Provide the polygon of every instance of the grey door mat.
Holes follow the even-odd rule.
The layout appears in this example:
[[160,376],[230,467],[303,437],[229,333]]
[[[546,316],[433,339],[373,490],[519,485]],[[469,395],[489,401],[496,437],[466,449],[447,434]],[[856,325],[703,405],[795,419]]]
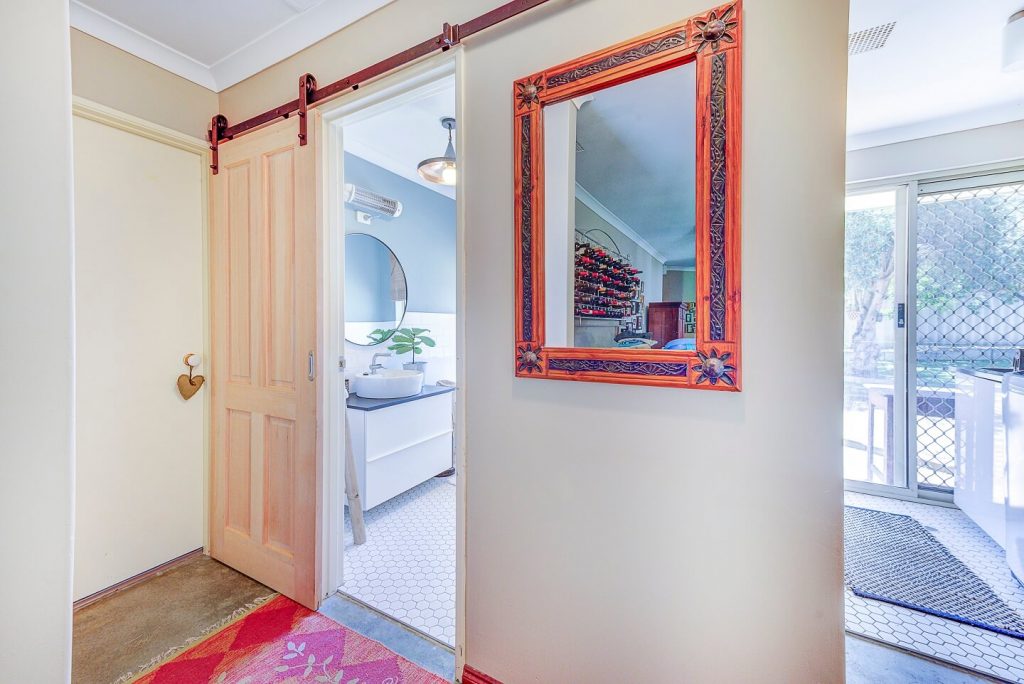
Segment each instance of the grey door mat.
[[846,506],[844,515],[845,581],[856,595],[909,608],[1020,639],[1024,639],[1024,619],[1002,601],[987,584],[951,553],[914,518],[898,514]]

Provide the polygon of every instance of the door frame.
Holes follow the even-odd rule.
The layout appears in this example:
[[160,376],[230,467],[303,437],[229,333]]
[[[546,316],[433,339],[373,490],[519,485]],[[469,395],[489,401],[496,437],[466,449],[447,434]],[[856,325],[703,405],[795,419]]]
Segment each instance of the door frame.
[[[321,388],[324,409],[323,470],[322,486],[323,534],[320,540],[324,598],[336,592],[342,583],[345,482],[344,473],[345,416],[344,385],[345,369],[340,362],[344,357],[344,240],[345,230],[342,191],[344,174],[343,163],[343,126],[376,114],[386,104],[390,106],[418,96],[433,83],[454,77],[456,94],[455,117],[463,120],[463,53],[460,45],[446,52],[435,55],[366,86],[332,104],[322,106],[323,171],[322,204],[325,232],[322,242],[322,320],[324,381]],[[456,673],[464,662],[466,461],[465,442],[465,361],[464,357],[465,325],[465,173],[459,173],[456,186],[456,374],[459,379],[460,400],[456,401],[455,456],[458,472],[456,498]],[[463,149],[463,126],[455,129],[457,150]]]
[[[920,185],[943,182],[953,182],[979,176],[993,175],[1022,170],[1023,158],[1015,158],[991,163],[977,164],[870,179],[847,183],[846,196],[893,189],[905,193],[906,210],[903,214],[904,272],[902,276],[906,306],[906,327],[902,336],[905,349],[905,388],[902,414],[907,486],[899,487],[844,479],[844,490],[954,508],[953,494],[918,487],[916,467],[917,459],[916,430],[912,430],[908,418],[916,409],[916,345],[910,340],[910,332],[916,330],[916,278],[911,276],[916,273],[917,261],[916,253],[917,201]],[[897,271],[897,287],[901,276]],[[897,234],[897,246],[902,238]],[[897,303],[900,301],[897,288]]]

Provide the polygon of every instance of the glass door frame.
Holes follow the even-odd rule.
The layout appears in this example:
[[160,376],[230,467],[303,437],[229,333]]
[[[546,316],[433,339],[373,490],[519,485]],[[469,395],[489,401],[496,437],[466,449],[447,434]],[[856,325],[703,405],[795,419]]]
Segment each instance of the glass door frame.
[[898,313],[901,304],[904,310],[904,325],[900,325],[899,314],[893,318],[894,349],[892,437],[895,480],[905,482],[906,486],[868,482],[844,478],[844,490],[897,498],[918,499],[916,475],[909,456],[912,452],[908,427],[909,389],[914,366],[909,363],[908,330],[912,330],[913,314],[909,302],[913,300],[908,290],[910,269],[908,249],[910,230],[913,224],[914,203],[909,199],[916,196],[916,180],[908,183],[876,183],[848,184],[846,197],[887,192],[895,192],[894,259],[893,285],[894,289],[893,305]]

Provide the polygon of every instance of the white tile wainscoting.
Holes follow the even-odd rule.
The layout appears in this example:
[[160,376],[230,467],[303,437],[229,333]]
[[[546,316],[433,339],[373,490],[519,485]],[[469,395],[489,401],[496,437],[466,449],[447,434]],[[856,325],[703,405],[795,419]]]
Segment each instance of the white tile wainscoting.
[[[425,384],[436,384],[440,380],[456,380],[456,315],[452,313],[437,313],[408,311],[400,327],[410,327],[425,328],[431,332],[425,334],[435,340],[436,346],[432,348],[425,346],[423,355],[417,355],[417,360],[427,361],[424,380]],[[345,348],[347,375],[361,374],[368,369],[374,353],[387,353],[390,342],[374,346],[359,346],[346,341]],[[399,357],[394,356],[381,361],[386,368],[402,368],[402,363],[411,361],[411,355],[406,354]]]

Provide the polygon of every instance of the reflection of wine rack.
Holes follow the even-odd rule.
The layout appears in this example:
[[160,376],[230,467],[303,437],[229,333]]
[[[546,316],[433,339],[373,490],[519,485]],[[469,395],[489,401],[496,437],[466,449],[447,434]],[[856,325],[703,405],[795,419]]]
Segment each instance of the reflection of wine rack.
[[619,320],[637,316],[641,313],[642,284],[638,270],[622,257],[613,255],[605,248],[577,240],[575,244],[575,293],[574,308],[577,317]]

